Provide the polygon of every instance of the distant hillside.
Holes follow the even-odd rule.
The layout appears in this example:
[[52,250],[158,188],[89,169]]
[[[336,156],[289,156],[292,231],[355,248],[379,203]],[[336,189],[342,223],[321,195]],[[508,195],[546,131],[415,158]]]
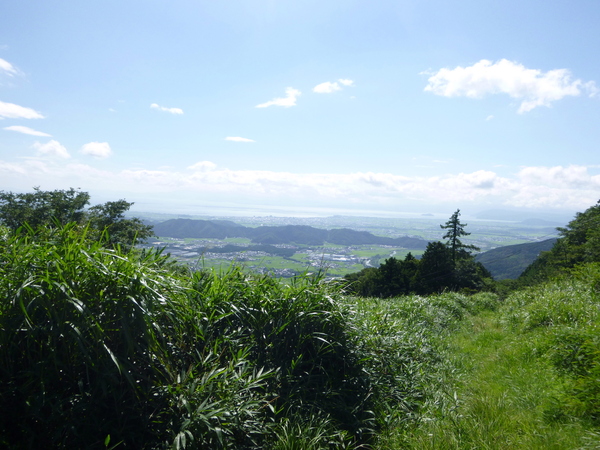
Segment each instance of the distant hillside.
[[509,279],[516,279],[538,256],[542,251],[549,251],[557,240],[553,238],[538,242],[513,245],[496,248],[480,254],[476,256],[476,261],[481,262],[492,274],[496,280]]
[[230,221],[179,219],[172,219],[161,223],[154,225],[154,233],[158,236],[180,238],[204,238],[223,239],[227,237],[239,237],[251,239],[253,243],[270,245],[281,244],[323,245],[327,242],[340,245],[356,245],[367,244],[388,245],[417,250],[424,250],[429,242],[420,238],[403,237],[395,238],[376,236],[368,232],[352,230],[347,228],[327,230],[304,225],[264,226],[254,228],[242,226]]
[[179,238],[206,238],[223,239],[227,237],[240,237],[237,235],[244,232],[239,230],[246,228],[230,221],[220,220],[215,220],[211,221],[205,220],[179,219],[172,219],[154,225],[153,230],[157,236],[161,236]]

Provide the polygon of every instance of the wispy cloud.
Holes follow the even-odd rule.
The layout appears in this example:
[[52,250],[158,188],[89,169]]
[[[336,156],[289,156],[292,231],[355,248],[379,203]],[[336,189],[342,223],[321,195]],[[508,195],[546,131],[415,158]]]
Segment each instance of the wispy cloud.
[[82,146],[81,153],[94,157],[98,159],[103,159],[108,157],[112,155],[112,150],[107,142],[91,142]]
[[25,126],[10,126],[4,128],[5,130],[14,131],[21,133],[35,136],[46,137],[51,137],[51,135],[50,134],[35,130]]
[[335,82],[325,82],[318,85],[313,88],[313,92],[318,93],[332,93],[341,90],[343,85],[347,87],[354,85],[354,81],[349,79],[339,79]]
[[151,108],[166,112],[173,114],[179,115],[184,114],[183,110],[179,108],[170,108],[161,106],[153,102],[150,106]]
[[70,155],[65,147],[55,140],[52,140],[44,144],[38,142],[34,143],[33,147],[37,150],[39,155],[56,156],[65,159],[70,158]]
[[1,58],[0,59],[0,71],[4,72],[6,75],[10,76],[14,76],[19,74],[19,72],[12,64],[5,60]]
[[38,112],[30,108],[24,107],[11,103],[4,102],[0,101],[0,119],[6,118],[17,119],[33,119],[44,118],[44,116]]
[[254,140],[246,138],[240,137],[226,137],[225,139],[226,141],[243,142],[255,142]]
[[585,92],[592,97],[599,92],[594,81],[585,82],[579,79],[573,80],[570,71],[566,69],[557,69],[546,72],[536,69],[529,69],[518,63],[503,59],[495,63],[488,60],[482,60],[468,67],[457,67],[453,69],[444,68],[430,75],[425,90],[441,96],[454,97],[482,98],[489,94],[507,94],[513,98],[522,100],[518,112],[522,113],[530,111],[539,106],[550,107],[552,103],[568,96],[578,96]]
[[267,102],[256,105],[257,108],[263,108],[273,106],[277,106],[288,107],[295,106],[297,98],[301,95],[300,91],[291,87],[287,87],[285,93],[286,91],[286,97],[276,98]]

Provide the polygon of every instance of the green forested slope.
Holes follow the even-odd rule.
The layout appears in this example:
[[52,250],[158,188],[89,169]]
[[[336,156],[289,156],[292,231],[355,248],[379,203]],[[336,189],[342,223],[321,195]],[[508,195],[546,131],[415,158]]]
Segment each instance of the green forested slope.
[[554,238],[543,241],[505,246],[496,248],[477,255],[475,259],[486,267],[490,272],[495,280],[512,279],[518,278],[525,269],[534,262],[541,252],[548,251],[553,247],[557,239]]

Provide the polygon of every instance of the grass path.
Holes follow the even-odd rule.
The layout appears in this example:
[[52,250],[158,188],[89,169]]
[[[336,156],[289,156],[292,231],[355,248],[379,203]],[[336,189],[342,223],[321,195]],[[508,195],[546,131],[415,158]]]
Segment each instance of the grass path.
[[504,329],[499,322],[497,313],[487,312],[466,320],[464,328],[452,336],[448,352],[449,365],[441,383],[441,389],[433,395],[433,399],[427,407],[425,416],[419,427],[408,435],[384,438],[381,448],[448,449],[528,449],[600,449],[600,435],[589,431],[577,420],[551,420],[553,400],[561,385],[561,381],[546,359],[536,356],[536,338],[526,339],[523,335]]

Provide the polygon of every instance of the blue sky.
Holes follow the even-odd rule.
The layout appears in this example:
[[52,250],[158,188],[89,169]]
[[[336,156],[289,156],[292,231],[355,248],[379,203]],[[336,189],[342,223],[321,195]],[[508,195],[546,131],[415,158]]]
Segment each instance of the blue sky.
[[184,1],[175,0],[23,1],[0,5],[0,190],[80,188],[91,193],[93,202],[127,198],[138,210],[201,213],[220,207],[241,210],[362,214],[394,211],[445,212],[511,208],[580,212],[600,199],[600,59],[596,56],[600,47],[600,2],[595,0],[567,1],[314,1],[310,0]]

